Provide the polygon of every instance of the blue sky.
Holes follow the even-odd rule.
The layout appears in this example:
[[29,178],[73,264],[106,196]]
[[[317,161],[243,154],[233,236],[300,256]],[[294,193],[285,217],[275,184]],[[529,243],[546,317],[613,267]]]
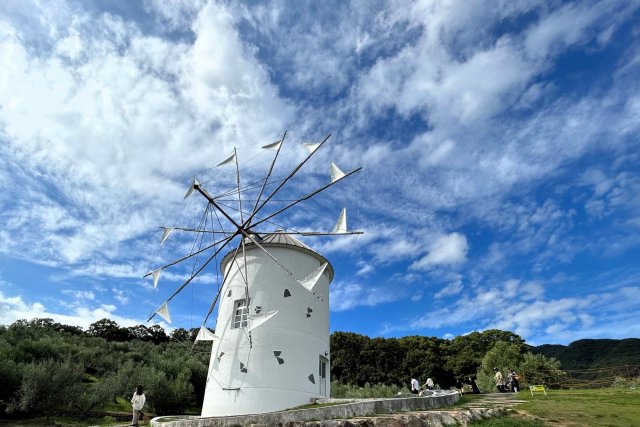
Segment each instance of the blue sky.
[[[18,0],[0,3],[0,323],[43,316],[84,327],[106,316],[125,326],[139,324],[191,274],[193,263],[165,271],[156,290],[142,274],[191,250],[194,236],[177,232],[161,247],[159,226],[196,226],[203,204],[198,198],[181,199],[194,174],[212,193],[234,186],[234,170],[213,167],[237,148],[244,184],[263,177],[274,153],[258,148],[289,132],[273,177],[282,177],[306,155],[302,142],[317,142],[331,132],[332,138],[279,196],[281,200],[302,195],[326,183],[331,160],[346,171],[362,166],[363,171],[276,219],[276,225],[302,230],[331,230],[342,207],[347,207],[350,228],[365,231],[362,236],[302,239],[329,259],[337,272],[331,290],[331,329],[387,337],[419,334],[446,338],[494,327],[519,333],[531,344],[566,343],[582,338],[640,337],[640,60],[640,2],[490,1],[215,2],[211,1],[76,1],[38,2]],[[170,304],[173,327],[198,327],[215,292],[217,270],[214,263]]]

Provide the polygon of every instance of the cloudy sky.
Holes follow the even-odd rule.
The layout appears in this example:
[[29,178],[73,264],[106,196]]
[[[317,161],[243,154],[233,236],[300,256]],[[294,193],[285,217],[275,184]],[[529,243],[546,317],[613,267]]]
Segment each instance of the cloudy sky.
[[[237,148],[243,186],[265,176],[274,152],[259,149],[288,133],[272,179],[282,178],[307,155],[302,143],[330,138],[265,212],[328,182],[331,160],[346,172],[362,166],[362,171],[279,217],[269,227],[330,231],[342,207],[347,207],[350,228],[365,231],[361,236],[302,239],[331,260],[336,272],[331,293],[331,329],[385,337],[421,334],[446,338],[492,327],[517,332],[531,344],[566,343],[582,338],[640,337],[640,28],[640,3],[636,1],[274,1],[268,2],[164,1],[8,1],[0,2],[0,324],[23,318],[50,317],[60,322],[85,326],[106,316],[126,326],[142,323],[206,258],[165,271],[156,290],[143,274],[202,245],[191,233],[176,233],[160,247],[161,226],[197,226],[202,216],[202,200],[182,198],[194,175],[215,194],[235,185],[234,167],[214,167]],[[198,327],[215,292],[219,258],[171,302],[172,327]]]

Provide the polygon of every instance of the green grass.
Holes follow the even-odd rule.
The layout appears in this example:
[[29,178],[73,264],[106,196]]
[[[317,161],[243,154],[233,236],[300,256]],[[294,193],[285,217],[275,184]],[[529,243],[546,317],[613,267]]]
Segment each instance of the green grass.
[[130,401],[122,397],[116,397],[116,402],[111,402],[104,406],[99,409],[99,410],[107,412],[122,412],[131,413],[131,405]]
[[605,388],[603,389],[555,390],[548,391],[547,396],[536,393],[533,397],[525,392],[518,393],[518,398],[529,401],[516,408],[552,423],[561,423],[567,425],[594,426],[625,426],[638,425],[640,418],[640,390],[635,390],[615,388]]
[[640,425],[640,390],[613,388],[596,389],[554,390],[547,391],[547,396],[536,392],[533,397],[528,391],[522,391],[513,397],[527,402],[514,407],[515,411],[530,416],[530,418],[516,415],[480,421],[469,425],[487,427],[507,427],[570,426],[611,427]]
[[481,421],[477,422],[473,422],[468,424],[470,426],[495,427],[543,427],[547,425],[544,422],[535,420],[528,420],[522,419],[515,417],[502,417],[500,418],[495,418]]

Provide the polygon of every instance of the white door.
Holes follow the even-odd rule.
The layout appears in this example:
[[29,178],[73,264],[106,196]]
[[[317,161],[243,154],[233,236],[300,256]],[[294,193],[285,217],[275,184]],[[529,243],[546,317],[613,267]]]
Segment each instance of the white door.
[[319,361],[319,384],[320,388],[319,393],[322,396],[328,397],[327,394],[327,369],[326,369],[328,361],[324,356],[320,356]]

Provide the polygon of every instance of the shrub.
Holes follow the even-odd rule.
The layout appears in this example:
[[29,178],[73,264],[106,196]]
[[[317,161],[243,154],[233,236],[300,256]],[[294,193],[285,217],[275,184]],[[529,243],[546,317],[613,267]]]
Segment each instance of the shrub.
[[50,416],[54,410],[68,407],[82,392],[82,386],[83,370],[82,366],[74,364],[68,360],[60,362],[51,359],[38,363],[25,364],[22,382],[19,393],[18,409],[33,414],[42,414]]

